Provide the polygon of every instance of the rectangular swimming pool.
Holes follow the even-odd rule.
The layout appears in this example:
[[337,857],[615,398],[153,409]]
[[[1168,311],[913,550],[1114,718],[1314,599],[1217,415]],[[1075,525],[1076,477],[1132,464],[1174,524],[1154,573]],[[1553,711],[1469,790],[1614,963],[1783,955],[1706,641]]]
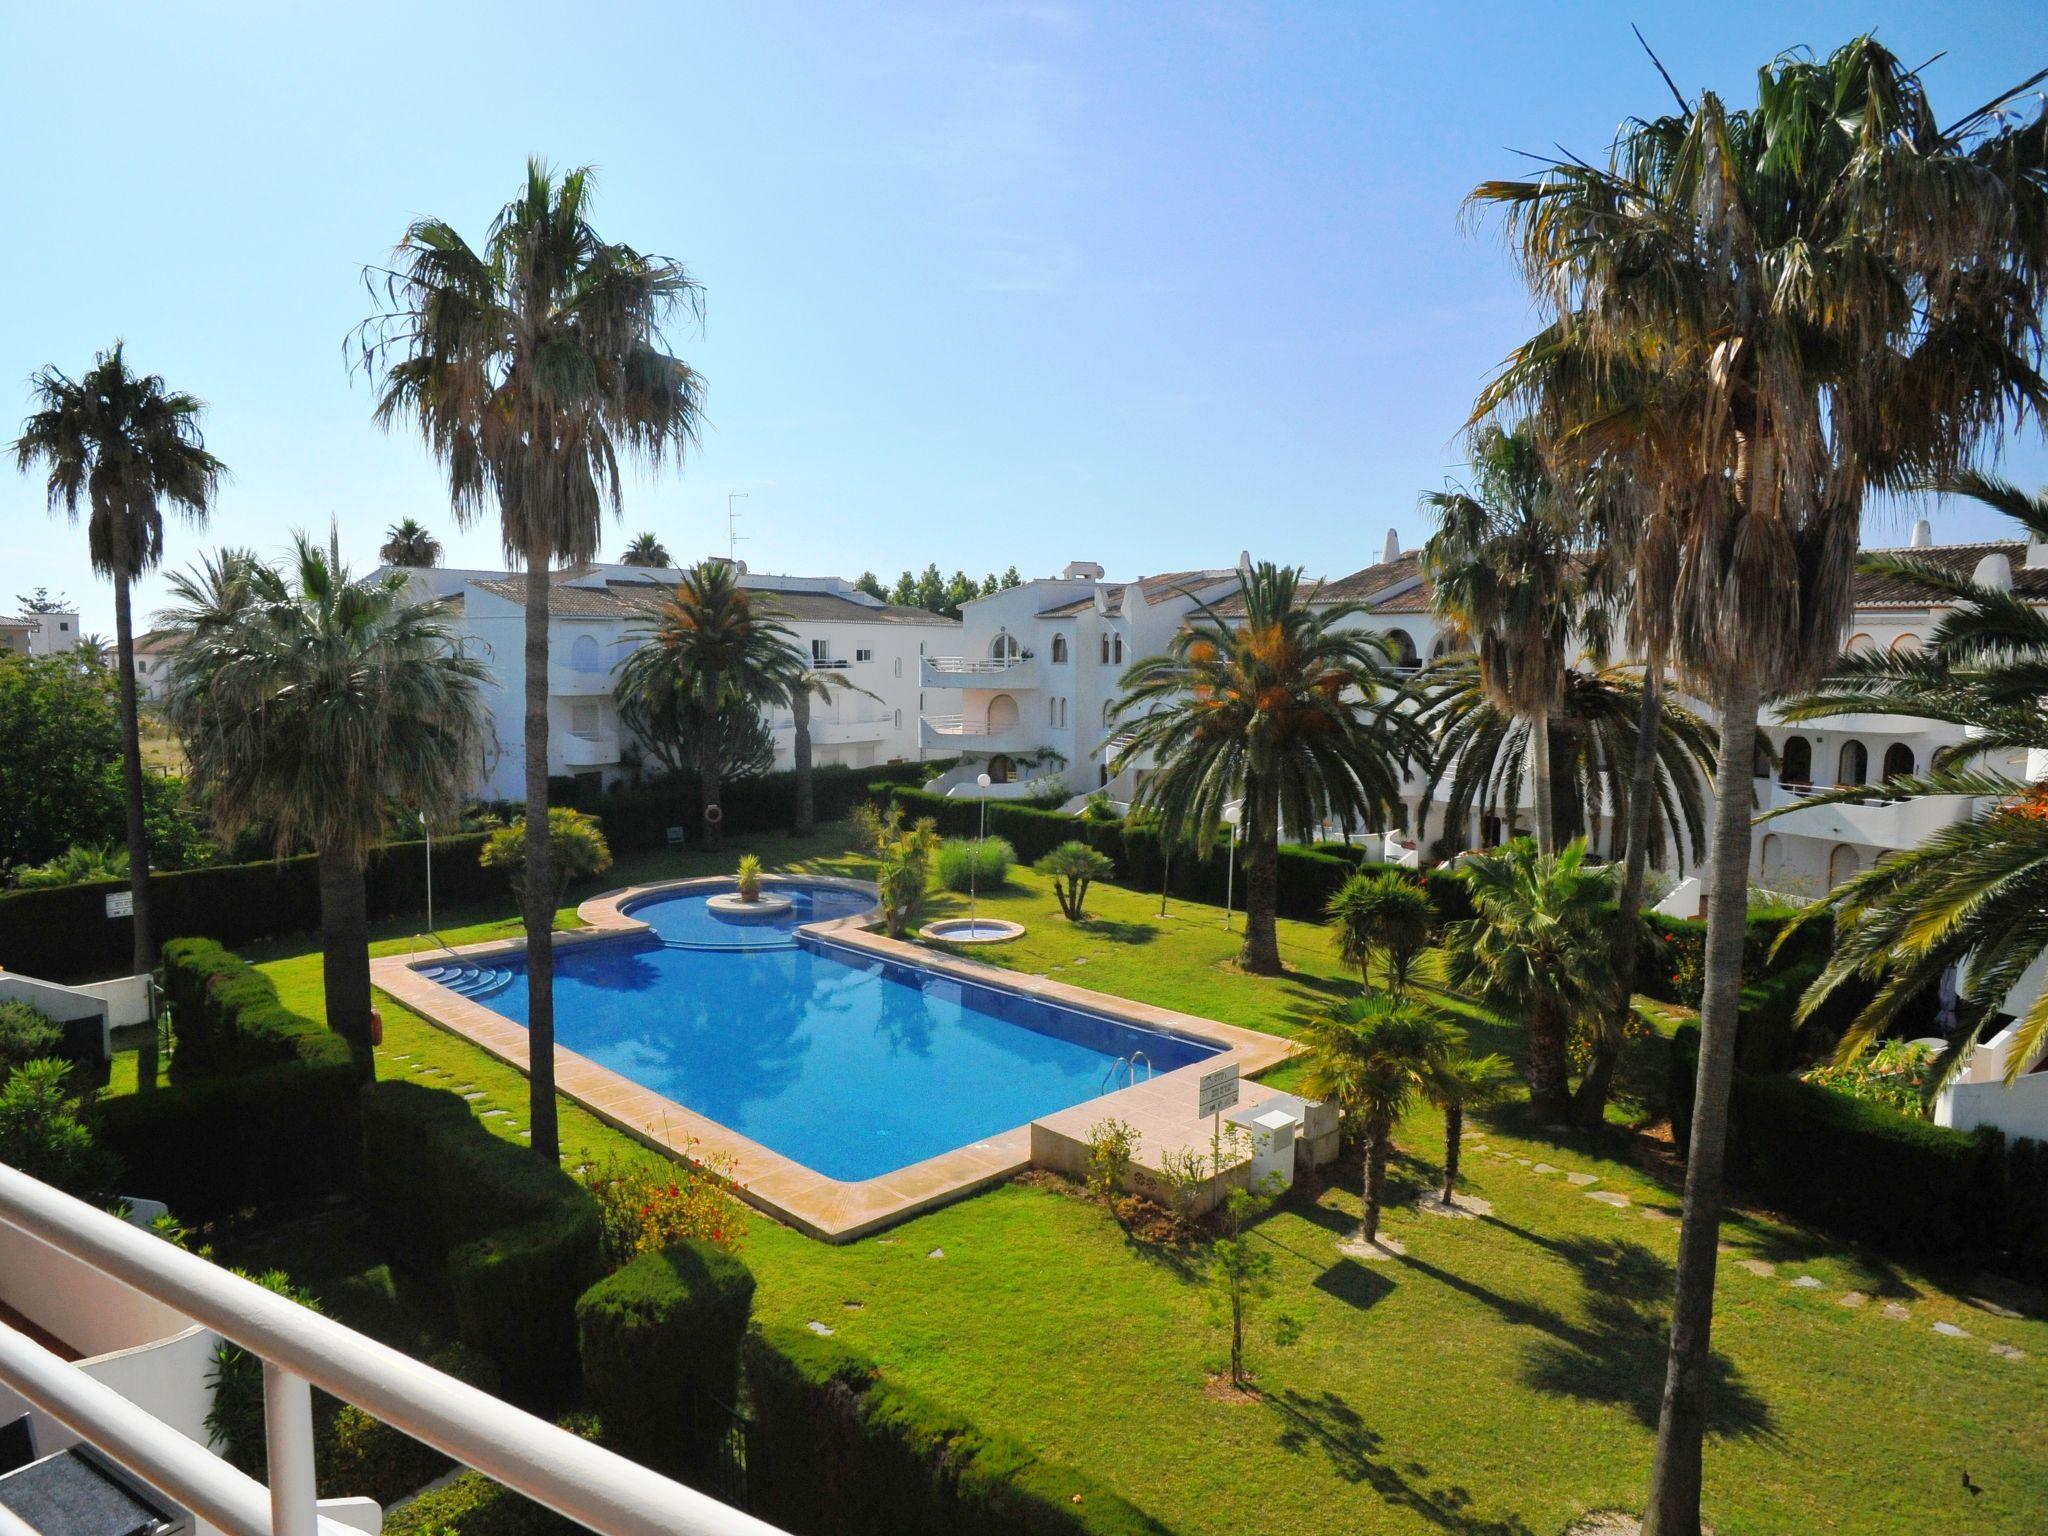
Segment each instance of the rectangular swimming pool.
[[[792,931],[798,924],[835,913],[823,888],[780,923],[749,923],[729,937],[706,924],[701,891],[644,901],[631,910],[655,932],[557,948],[555,991],[558,1044],[823,1175],[848,1182],[872,1178],[1020,1126],[1130,1082],[1132,1054],[1143,1053],[1137,1073],[1163,1073],[1217,1055],[1221,1046],[890,961]],[[458,967],[421,967],[422,973],[523,1026],[529,996],[522,956]]]

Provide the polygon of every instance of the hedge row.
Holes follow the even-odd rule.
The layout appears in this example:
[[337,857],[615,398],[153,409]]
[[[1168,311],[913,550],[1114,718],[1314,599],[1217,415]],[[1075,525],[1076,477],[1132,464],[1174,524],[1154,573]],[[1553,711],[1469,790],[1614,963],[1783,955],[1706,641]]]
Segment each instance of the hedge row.
[[[700,788],[696,774],[666,775],[647,783],[590,794],[569,781],[561,801],[599,817],[614,854],[665,849],[670,827],[682,827],[689,842],[696,843],[702,828]],[[796,802],[794,771],[784,770],[724,784],[721,790],[722,828],[726,837],[781,831],[794,825]],[[855,806],[869,797],[871,784],[920,785],[946,764],[912,762],[864,768],[830,764],[812,770],[814,817],[819,824],[847,818]]]
[[[151,874],[153,920],[159,940],[202,935],[232,946],[319,927],[318,856],[305,856]],[[0,893],[0,966],[56,981],[125,971],[131,960],[132,938],[129,920],[106,917],[106,896],[128,889],[123,880]],[[371,921],[425,910],[426,860],[422,842],[388,843],[373,852],[366,866],[367,906]],[[485,834],[459,834],[433,841],[433,880],[436,902],[452,906],[504,896],[504,880],[478,863]]]
[[362,1188],[400,1254],[423,1271],[446,1278],[463,1338],[495,1367],[510,1396],[526,1402],[547,1402],[577,1378],[576,1301],[602,1273],[597,1202],[574,1178],[520,1146],[492,1135],[458,1094],[387,1080],[362,1091]]
[[[1904,1258],[1951,1268],[1991,1268],[2034,1283],[2048,1282],[2048,1147],[2028,1139],[2010,1143],[1992,1128],[1962,1133],[1788,1076],[1737,1072],[1730,1095],[1727,1170],[1730,1185],[1764,1204]],[[1686,1025],[1674,1036],[1670,1088],[1674,1133],[1683,1147],[1689,1139],[1699,1044],[1698,1026]]]
[[164,1201],[187,1218],[206,1219],[274,1199],[329,1193],[353,1179],[357,1141],[356,1076],[345,1041],[330,1030],[285,1008],[267,977],[211,940],[183,939],[165,947],[165,972],[176,1041],[172,1083],[100,1101],[101,1141],[125,1161],[140,1192]]
[[965,1414],[943,1408],[884,1377],[874,1365],[838,1341],[776,1325],[748,1336],[744,1365],[755,1416],[747,1469],[754,1514],[799,1536],[1163,1536],[1169,1528],[1072,1468],[1040,1459],[1019,1443],[980,1431]]

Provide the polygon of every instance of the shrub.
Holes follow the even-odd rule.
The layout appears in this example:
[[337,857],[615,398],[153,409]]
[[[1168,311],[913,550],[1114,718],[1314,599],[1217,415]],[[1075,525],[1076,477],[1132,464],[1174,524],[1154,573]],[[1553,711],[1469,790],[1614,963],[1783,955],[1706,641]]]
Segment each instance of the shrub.
[[[383,1526],[384,1536],[585,1536],[584,1528],[474,1470],[466,1470],[445,1486],[422,1495],[387,1513]],[[598,1421],[590,1415],[578,1413],[558,1421],[560,1426],[587,1439],[599,1439]]]
[[92,1131],[81,1119],[81,1101],[67,1089],[71,1065],[51,1057],[19,1064],[0,1087],[0,1162],[83,1199],[101,1197],[117,1173],[117,1160],[99,1145]]
[[[549,847],[548,870],[552,885],[551,900],[557,906],[575,882],[592,877],[611,867],[612,853],[598,821],[570,807],[555,805],[548,812]],[[489,833],[479,854],[479,864],[506,877],[516,895],[524,901],[525,847],[526,823],[523,817],[511,824]]]
[[[597,1213],[592,1203],[563,1201],[522,1221],[496,1229],[455,1249],[448,1257],[448,1279],[461,1334],[492,1361],[512,1398],[532,1402],[555,1401],[576,1376],[575,1302],[602,1267]],[[508,1148],[514,1157],[537,1163],[531,1151]]]
[[57,1055],[64,1032],[47,1014],[22,1000],[0,1001],[0,1083],[4,1083],[14,1069],[32,1060]]
[[1033,868],[1051,878],[1056,898],[1063,914],[1069,921],[1078,922],[1084,918],[1088,889],[1094,880],[1108,878],[1114,871],[1112,860],[1079,840],[1064,843],[1038,860]]
[[128,856],[125,849],[102,845],[74,845],[42,864],[25,867],[14,875],[14,887],[25,890],[44,889],[90,881],[123,881],[128,875]]
[[923,910],[927,896],[929,867],[938,845],[938,835],[931,820],[925,817],[906,830],[884,829],[877,883],[885,929],[891,938],[901,938],[914,926]]
[[1840,1066],[1831,1062],[1803,1074],[1804,1081],[1916,1118],[1925,1118],[1928,1095],[1935,1081],[1934,1052],[1923,1043],[1891,1040],[1851,1062]]
[[736,892],[741,899],[750,902],[759,901],[761,889],[761,864],[757,855],[747,854],[739,859],[736,871]]
[[673,1472],[713,1466],[738,1394],[739,1352],[748,1324],[755,1277],[738,1258],[706,1243],[682,1242],[641,1256],[585,1291],[575,1307],[583,1376],[589,1394],[630,1454]]
[[[267,1463],[262,1360],[241,1347],[223,1340],[215,1348],[207,1380],[212,1398],[205,1417],[209,1445],[217,1448],[228,1462],[250,1476],[263,1477]],[[312,1293],[293,1283],[284,1270],[276,1269],[253,1275],[238,1268],[233,1273],[318,1313],[320,1307]]]
[[1141,1142],[1140,1132],[1126,1122],[1112,1118],[1098,1123],[1089,1129],[1087,1188],[1099,1199],[1110,1200],[1115,1198],[1127,1177]]
[[759,1516],[789,1530],[866,1536],[1166,1536],[1167,1527],[1072,1468],[1043,1460],[1015,1441],[984,1433],[970,1420],[896,1384],[842,1342],[775,1325],[749,1335],[744,1351],[744,1371],[756,1417],[748,1455],[748,1482]]
[[614,1154],[603,1166],[588,1169],[581,1177],[599,1208],[603,1253],[608,1266],[621,1266],[641,1255],[660,1252],[681,1241],[699,1241],[728,1251],[737,1248],[744,1231],[744,1210],[731,1188],[731,1158],[713,1158],[705,1165],[686,1161],[659,1172],[642,1164],[625,1164]]
[[1008,841],[998,836],[976,839],[948,839],[939,846],[936,863],[939,880],[947,889],[964,893],[974,889],[988,889],[1000,886],[1005,882],[1016,856],[1014,849]]

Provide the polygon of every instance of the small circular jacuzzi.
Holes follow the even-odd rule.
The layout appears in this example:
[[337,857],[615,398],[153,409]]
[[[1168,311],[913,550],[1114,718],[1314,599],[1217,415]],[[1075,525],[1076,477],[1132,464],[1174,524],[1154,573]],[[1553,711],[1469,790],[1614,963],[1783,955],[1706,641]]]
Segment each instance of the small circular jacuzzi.
[[741,949],[789,948],[795,944],[794,930],[805,925],[865,914],[876,906],[874,895],[856,886],[779,879],[763,884],[760,902],[748,904],[738,900],[735,881],[708,882],[670,891],[656,891],[622,905],[621,912],[648,926],[663,943],[692,948]]
[[945,919],[926,925],[919,930],[919,937],[929,941],[968,945],[979,945],[1006,942],[1020,937],[1025,931],[1021,924],[999,919],[974,917],[969,918]]

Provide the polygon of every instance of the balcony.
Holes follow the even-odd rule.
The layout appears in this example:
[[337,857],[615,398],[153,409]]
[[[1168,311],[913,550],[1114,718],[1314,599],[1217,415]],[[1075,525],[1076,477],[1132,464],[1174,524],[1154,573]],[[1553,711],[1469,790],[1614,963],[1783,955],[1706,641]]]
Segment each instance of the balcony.
[[1007,691],[1037,689],[1044,685],[1041,664],[1037,657],[1021,657],[1005,660],[978,658],[925,656],[920,658],[920,686],[926,689],[981,689]]
[[[1912,848],[1942,828],[1970,817],[1976,800],[1967,796],[1935,796],[1908,800],[1881,800],[1830,804],[1791,810],[1762,825],[1763,832],[1896,849]],[[1819,788],[1771,783],[1760,786],[1763,811],[1799,805]]]
[[948,753],[968,751],[983,752],[1027,753],[1043,749],[1044,743],[1038,732],[1019,723],[990,730],[985,720],[969,719],[960,715],[927,715],[920,720],[920,742],[925,747]]
[[578,668],[566,662],[552,661],[549,667],[549,690],[552,695],[573,697],[608,696],[613,692],[614,676],[610,669],[591,667]]
[[555,736],[556,754],[564,767],[574,769],[598,768],[616,765],[620,760],[620,738],[615,734],[585,735],[569,732]]

